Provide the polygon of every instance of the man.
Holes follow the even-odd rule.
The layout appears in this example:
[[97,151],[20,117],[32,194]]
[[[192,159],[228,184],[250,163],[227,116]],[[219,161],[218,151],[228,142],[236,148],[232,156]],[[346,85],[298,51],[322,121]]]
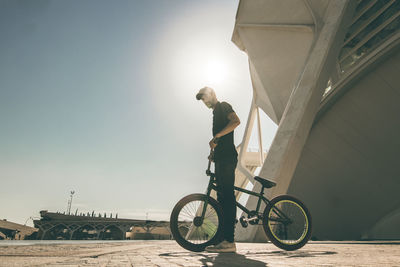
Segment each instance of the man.
[[234,240],[234,233],[236,217],[236,211],[234,191],[235,171],[237,163],[237,152],[234,143],[234,129],[240,124],[240,120],[228,102],[219,102],[216,97],[214,90],[208,87],[203,87],[196,96],[197,101],[201,99],[208,108],[213,109],[213,126],[212,130],[214,138],[209,142],[210,148],[214,149],[213,161],[215,162],[215,172],[217,184],[217,199],[222,207],[224,216],[223,237],[219,244],[207,247],[205,251],[212,252],[236,252],[236,247]]

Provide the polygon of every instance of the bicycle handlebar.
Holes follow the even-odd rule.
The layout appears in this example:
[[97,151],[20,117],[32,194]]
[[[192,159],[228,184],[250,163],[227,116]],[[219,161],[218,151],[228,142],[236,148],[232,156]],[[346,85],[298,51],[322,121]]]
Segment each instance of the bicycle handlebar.
[[209,157],[208,156],[209,161],[208,162],[208,166],[206,171],[206,175],[208,175],[208,177],[211,173],[210,169],[213,155],[213,150],[211,147]]

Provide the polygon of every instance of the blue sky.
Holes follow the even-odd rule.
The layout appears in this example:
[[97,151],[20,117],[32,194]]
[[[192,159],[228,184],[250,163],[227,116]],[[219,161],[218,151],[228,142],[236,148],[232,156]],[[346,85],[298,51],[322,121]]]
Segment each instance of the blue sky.
[[[211,111],[193,97],[198,89],[206,85],[214,87],[220,99],[230,102],[242,121],[235,134],[235,143],[240,144],[246,123],[252,95],[247,56],[230,41],[238,2],[233,0],[215,1],[105,1],[99,0],[69,1],[38,0],[32,1],[0,1],[0,180],[0,213],[2,218],[21,223],[31,216],[38,217],[40,210],[65,211],[70,190],[76,190],[72,206],[72,211],[85,212],[118,213],[120,217],[142,219],[148,214],[149,219],[167,219],[174,204],[185,194],[204,191],[207,181],[204,172],[207,162],[208,142],[211,137]],[[271,120],[263,119],[265,144],[269,144],[276,129]]]

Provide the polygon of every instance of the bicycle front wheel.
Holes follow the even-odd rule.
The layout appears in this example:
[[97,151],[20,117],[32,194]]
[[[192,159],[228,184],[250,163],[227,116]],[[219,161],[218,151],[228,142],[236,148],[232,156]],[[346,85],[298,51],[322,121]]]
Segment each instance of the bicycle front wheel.
[[[216,243],[219,239],[222,227],[222,209],[219,203],[214,199],[203,194],[191,194],[181,199],[175,206],[171,214],[170,223],[171,232],[176,242],[184,248],[191,251],[198,252],[204,251],[204,249],[208,246]],[[203,219],[201,215],[207,201],[207,205]]]
[[271,200],[271,201],[264,210],[263,219],[263,227],[266,234],[270,241],[276,246],[285,250],[295,250],[301,248],[307,243],[311,236],[312,224],[311,216],[306,206],[301,201],[294,197],[287,195],[281,195]]

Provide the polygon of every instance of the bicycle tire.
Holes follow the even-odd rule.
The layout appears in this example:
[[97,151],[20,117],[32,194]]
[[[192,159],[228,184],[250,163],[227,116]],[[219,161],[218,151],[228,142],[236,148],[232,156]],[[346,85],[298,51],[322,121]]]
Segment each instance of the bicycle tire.
[[[170,226],[171,232],[174,238],[179,245],[188,250],[195,252],[199,252],[204,251],[207,246],[215,244],[219,241],[221,234],[223,216],[222,215],[222,209],[219,203],[214,199],[204,194],[191,194],[179,200],[171,212],[170,221]],[[203,204],[208,197],[208,204],[204,221],[202,222],[200,226],[195,226],[194,218],[190,219],[188,215],[188,210],[197,215],[200,206]],[[188,221],[181,221],[184,217],[188,219]],[[214,216],[207,219],[207,214]],[[189,228],[186,233],[185,228]],[[191,207],[186,210],[185,207]],[[193,217],[199,217],[198,215]]]
[[[292,196],[286,195],[281,195],[272,199],[266,207],[263,214],[263,228],[268,238],[273,244],[282,249],[289,251],[296,250],[302,247],[307,243],[311,236],[312,228],[312,220],[310,212],[304,204],[298,199]],[[279,214],[281,210],[282,214]],[[291,230],[288,230],[289,226]]]

